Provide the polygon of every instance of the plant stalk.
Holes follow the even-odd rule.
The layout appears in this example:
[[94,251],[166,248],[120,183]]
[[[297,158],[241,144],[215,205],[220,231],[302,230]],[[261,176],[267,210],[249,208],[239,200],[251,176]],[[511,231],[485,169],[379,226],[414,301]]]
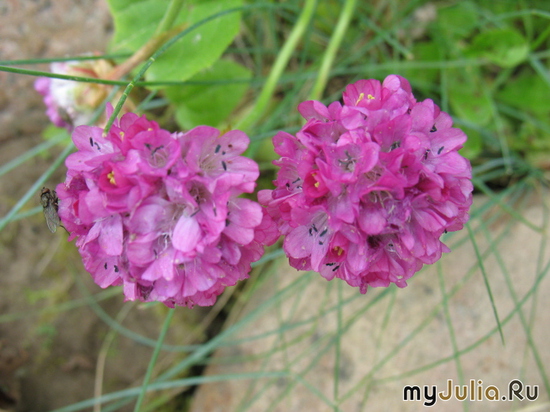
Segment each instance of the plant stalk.
[[295,50],[301,37],[302,37],[312,18],[317,4],[317,0],[306,0],[304,5],[303,10],[283,47],[279,53],[271,71],[257,100],[254,106],[247,116],[238,123],[234,128],[247,132],[248,129],[258,122],[265,112],[273,95],[278,82],[286,67],[294,50]]
[[323,58],[316,81],[309,96],[310,100],[319,100],[326,86],[330,72],[332,66],[338,49],[342,41],[347,30],[355,9],[357,2],[356,0],[346,0],[345,4],[331,38]]

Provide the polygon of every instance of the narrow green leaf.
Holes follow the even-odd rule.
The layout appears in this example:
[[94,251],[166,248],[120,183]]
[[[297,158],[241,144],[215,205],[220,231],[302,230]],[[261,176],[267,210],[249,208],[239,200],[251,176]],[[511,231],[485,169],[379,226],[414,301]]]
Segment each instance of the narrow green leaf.
[[444,6],[437,9],[437,20],[435,24],[440,31],[447,39],[452,40],[468,37],[475,28],[480,17],[477,7],[472,1],[462,1],[446,7]]
[[498,313],[489,281],[487,273],[485,267],[484,260],[474,237],[474,233],[469,224],[468,223],[464,226],[467,228],[470,239],[475,252],[479,267],[481,272],[483,276],[484,281],[491,304],[498,329],[503,345],[505,344],[504,336],[502,330],[502,325]]

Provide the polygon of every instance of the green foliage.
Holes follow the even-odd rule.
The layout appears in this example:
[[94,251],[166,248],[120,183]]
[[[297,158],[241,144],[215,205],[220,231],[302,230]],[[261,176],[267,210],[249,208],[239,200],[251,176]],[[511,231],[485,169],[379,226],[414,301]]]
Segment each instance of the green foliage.
[[114,22],[115,30],[112,40],[111,48],[115,51],[126,51],[133,52],[137,50],[147,42],[155,32],[156,28],[163,16],[169,3],[167,0],[139,0],[135,1],[129,0],[109,0],[108,2]]
[[502,67],[514,67],[521,63],[528,57],[529,47],[527,41],[522,34],[515,30],[510,28],[505,28],[501,29],[495,29],[483,32],[476,36],[473,40],[471,46],[466,54],[473,57],[485,58],[489,61]]
[[[160,57],[146,74],[147,80],[174,81],[182,81],[188,79],[200,71],[212,65],[221,55],[237,34],[239,29],[240,13],[229,13],[206,23],[200,26],[189,35],[182,38],[165,53]],[[113,52],[128,51],[136,51],[148,41],[154,33],[169,4],[169,0],[145,0],[139,1],[117,0],[109,0],[115,24],[115,32],[112,43]],[[187,2],[175,22],[176,26],[184,24],[188,27],[219,12],[243,5],[241,0],[198,0],[193,2]]]
[[485,126],[492,120],[492,101],[482,81],[482,77],[479,74],[477,69],[468,67],[466,71],[451,70],[449,75],[454,77],[454,81],[449,83],[449,98],[454,114],[467,121],[481,126]]
[[[248,87],[247,81],[251,76],[251,72],[246,68],[232,61],[226,60],[219,60],[213,66],[198,73],[190,79],[189,85],[167,87],[165,91],[167,98],[174,104],[176,111],[176,119],[181,128],[188,129],[201,125],[220,126],[242,99]],[[215,83],[221,79],[224,83]],[[192,84],[196,81],[200,84]]]
[[498,94],[498,99],[511,108],[511,114],[523,113],[522,119],[512,123],[514,127],[510,133],[509,142],[512,149],[519,153],[523,153],[531,164],[547,167],[550,163],[548,159],[550,155],[550,101],[548,97],[550,87],[545,80],[526,69],[513,78]]
[[52,124],[50,124],[43,130],[42,135],[45,140],[60,140],[58,139],[63,138],[70,142],[70,136],[68,132],[65,128],[61,128],[56,126]]
[[498,99],[504,103],[517,109],[525,111],[536,116],[542,120],[550,114],[550,101],[549,97],[550,87],[547,82],[530,70],[524,70],[509,81],[497,94]]
[[[437,10],[437,18],[433,28],[443,35],[446,40],[451,41],[455,41],[470,36],[478,24],[478,21],[480,17],[479,12],[475,4],[469,1],[465,1],[440,7]],[[437,41],[437,38],[432,39]]]
[[[521,12],[521,2],[464,1],[437,5],[434,20],[427,24],[421,40],[412,42],[411,49],[414,63],[422,63],[421,68],[407,67],[402,72],[412,83],[414,88],[421,90],[424,95],[439,102],[434,90],[439,88],[444,110],[449,110],[469,136],[463,153],[475,163],[489,156],[509,155],[509,148],[516,155],[524,156],[528,159],[536,159],[532,154],[550,146],[548,131],[550,127],[547,120],[550,113],[547,96],[550,82],[531,69],[533,52],[536,48],[543,50],[548,47],[549,32],[546,19],[540,19]],[[520,111],[527,111],[539,124],[535,126],[524,116],[509,117],[510,109],[501,114],[500,109],[507,107]]]
[[[247,88],[246,83],[241,83],[252,75],[245,67],[229,61],[219,61],[220,57],[238,33],[240,25],[240,13],[233,12],[213,19],[199,26],[187,35],[182,37],[155,61],[145,75],[147,81],[182,81],[189,80],[191,84],[167,87],[163,89],[170,102],[175,107],[176,119],[180,127],[187,129],[203,124],[217,127],[230,115],[241,100]],[[115,23],[115,31],[112,43],[112,50],[136,52],[154,36],[168,6],[170,1],[146,0],[137,1],[111,0],[109,2]],[[243,0],[208,0],[186,2],[174,22],[175,27],[180,28],[189,27],[206,19],[217,13],[241,6]],[[234,83],[235,78],[241,82]],[[203,84],[192,84],[200,81]]]

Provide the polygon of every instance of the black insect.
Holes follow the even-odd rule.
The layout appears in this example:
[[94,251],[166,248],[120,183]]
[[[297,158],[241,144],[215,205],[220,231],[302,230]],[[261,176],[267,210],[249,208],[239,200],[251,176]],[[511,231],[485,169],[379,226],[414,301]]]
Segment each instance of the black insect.
[[51,190],[45,187],[41,191],[40,199],[47,225],[49,229],[52,233],[56,233],[57,227],[61,225],[60,219],[58,213],[58,199],[55,190]]

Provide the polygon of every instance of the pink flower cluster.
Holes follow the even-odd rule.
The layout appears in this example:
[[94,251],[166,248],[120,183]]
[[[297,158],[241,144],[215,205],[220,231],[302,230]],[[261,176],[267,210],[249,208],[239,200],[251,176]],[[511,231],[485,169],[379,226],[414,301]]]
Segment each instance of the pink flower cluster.
[[99,286],[123,285],[127,300],[160,301],[169,306],[212,305],[226,287],[248,277],[252,264],[262,256],[264,247],[284,235],[283,247],[292,266],[301,270],[315,270],[328,280],[338,277],[365,293],[369,286],[407,285],[406,281],[425,264],[435,263],[449,249],[439,240],[444,232],[460,230],[467,220],[472,198],[471,166],[458,152],[467,138],[461,130],[452,127],[452,119],[429,99],[417,103],[407,80],[392,74],[383,81],[361,80],[348,86],[343,94],[343,104],[334,101],[328,107],[317,101],[302,102],[298,109],[307,122],[296,135],[280,132],[273,139],[276,152],[282,157],[274,163],[279,167],[274,190],[261,190],[258,195],[259,203],[238,196],[254,191],[259,172],[257,163],[240,155],[247,149],[249,139],[243,132],[236,130],[221,134],[216,128],[201,126],[184,133],[170,133],[151,121],[132,113],[124,114],[107,132],[101,127],[78,126],[71,135],[78,150],[66,159],[67,179],[57,187],[60,219],[78,246],[85,266]]
[[315,270],[328,280],[338,277],[365,293],[368,287],[387,286],[393,283],[400,287],[406,286],[406,281],[425,264],[433,263],[449,250],[439,239],[444,232],[460,230],[468,219],[468,211],[472,201],[471,165],[458,152],[467,138],[461,130],[452,127],[452,118],[436,106],[432,100],[416,101],[406,80],[398,75],[390,75],[381,83],[376,80],[361,80],[348,86],[343,94],[343,104],[334,101],[328,107],[317,101],[307,101],[300,104],[298,109],[307,122],[295,136],[281,131],[274,138],[275,151],[282,157],[275,164],[280,167],[275,183],[276,189],[260,191],[258,196],[284,237],[284,249],[293,267],[302,270]]
[[253,192],[259,172],[257,164],[253,160],[240,156],[248,146],[249,139],[243,132],[235,130],[222,134],[216,128],[201,126],[184,133],[170,133],[144,117],[129,112],[113,125],[105,136],[101,127],[78,126],[71,135],[78,150],[66,159],[67,179],[56,188],[60,201],[59,212],[62,223],[76,241],[85,266],[99,286],[122,285],[127,300],[160,301],[171,307],[175,305],[212,305],[224,288],[248,277],[252,263],[263,255],[263,243],[273,243],[278,235],[273,224],[260,205],[239,195]]

